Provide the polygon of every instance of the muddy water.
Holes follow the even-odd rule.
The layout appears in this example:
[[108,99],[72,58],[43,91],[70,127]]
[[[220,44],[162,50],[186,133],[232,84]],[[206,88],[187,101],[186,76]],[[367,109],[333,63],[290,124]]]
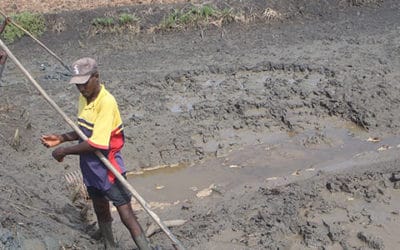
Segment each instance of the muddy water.
[[173,165],[146,171],[134,175],[130,175],[128,179],[131,183],[147,201],[162,203],[166,206],[180,203],[185,200],[199,199],[196,194],[214,184],[214,194],[217,195],[238,186],[249,185],[253,183],[266,182],[272,185],[278,185],[299,178],[315,175],[319,170],[330,171],[353,166],[363,157],[370,155],[375,156],[387,150],[396,150],[400,137],[381,137],[377,142],[368,141],[368,138],[374,138],[368,132],[349,123],[331,119],[326,121],[324,128],[317,130],[309,130],[298,133],[276,132],[255,137],[250,132],[245,135],[239,135],[247,141],[247,145],[217,157],[197,162]]

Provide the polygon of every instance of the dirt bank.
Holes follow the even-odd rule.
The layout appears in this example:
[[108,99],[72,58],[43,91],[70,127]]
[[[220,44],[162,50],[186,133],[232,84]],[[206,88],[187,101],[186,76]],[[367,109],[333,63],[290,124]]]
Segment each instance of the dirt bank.
[[[221,174],[223,168],[239,164],[243,168],[232,181],[219,186],[212,196],[201,199],[189,196],[175,205],[155,210],[163,218],[189,220],[185,225],[172,230],[188,249],[240,249],[289,248],[395,249],[400,243],[392,233],[399,219],[397,179],[390,176],[398,168],[396,140],[386,141],[397,136],[400,123],[399,101],[400,7],[397,1],[255,1],[216,1],[216,4],[243,11],[251,22],[236,22],[219,28],[214,25],[199,29],[149,33],[149,29],[171,10],[182,5],[144,5],[47,15],[50,24],[64,23],[62,31],[50,29],[41,39],[68,63],[82,56],[93,56],[100,62],[101,76],[108,88],[118,99],[124,121],[127,142],[124,151],[125,159],[131,171],[159,165],[177,164],[186,166],[186,182],[205,184],[213,176],[201,175],[202,170]],[[41,134],[49,132],[61,132],[69,129],[29,84],[13,64],[8,62],[0,87],[1,147],[0,241],[5,248],[24,249],[53,249],[62,247],[72,249],[96,249],[101,245],[89,237],[88,233],[93,226],[91,216],[81,212],[85,204],[74,202],[63,174],[77,170],[77,158],[70,157],[60,164],[51,159],[50,151],[40,147],[38,141]],[[71,117],[75,116],[77,91],[66,83],[69,77],[62,67],[27,38],[9,47],[33,75]],[[143,19],[139,33],[90,33],[90,20],[100,14],[122,11],[135,13]],[[356,152],[347,145],[349,139],[340,139],[328,131],[334,124],[349,138],[365,142],[368,137],[379,137],[382,141]],[[319,149],[332,154],[330,164],[305,165],[304,155]],[[150,239],[170,250],[170,242],[159,232]],[[268,7],[283,15],[280,19],[260,18]],[[135,247],[125,236],[121,236],[120,243],[123,250]],[[339,159],[339,148],[346,148],[350,152]],[[140,218],[144,225],[150,221],[141,211]],[[179,183],[177,173],[168,173],[172,180]],[[144,180],[141,192],[151,192]],[[164,199],[175,197],[165,188]],[[356,132],[344,126],[344,122],[358,128]],[[286,134],[289,139],[281,137],[270,137],[276,133]],[[117,221],[114,226],[117,232],[124,231]],[[250,174],[258,178],[245,177]]]
[[101,0],[93,2],[94,1],[89,2],[85,1],[71,0],[66,1],[64,0],[49,1],[29,0],[30,1],[24,0],[5,0],[0,3],[0,9],[6,13],[18,13],[28,11],[26,12],[47,13],[53,13],[69,11],[74,10],[79,10],[96,9],[102,7],[114,8],[114,7],[130,5],[149,4],[165,4],[170,3],[185,2],[181,0],[117,0],[109,1]]

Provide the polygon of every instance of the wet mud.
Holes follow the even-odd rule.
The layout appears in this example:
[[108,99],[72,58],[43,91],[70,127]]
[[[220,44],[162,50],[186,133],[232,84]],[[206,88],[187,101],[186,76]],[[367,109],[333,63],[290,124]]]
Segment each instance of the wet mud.
[[[216,1],[215,4],[235,7],[248,14],[262,13],[269,7],[283,14],[282,20],[258,19],[248,23],[233,23],[219,28],[214,26],[177,31],[145,32],[148,28],[170,10],[182,5],[146,5],[123,7],[140,15],[152,8],[152,14],[142,24],[142,32],[131,34],[89,33],[88,20],[110,9],[59,13],[46,16],[52,22],[65,21],[64,32],[48,31],[41,39],[68,63],[84,55],[98,59],[102,81],[118,100],[125,126],[126,144],[123,152],[130,174],[128,179],[163,220],[186,219],[186,224],[170,229],[187,249],[396,249],[400,244],[395,233],[399,218],[398,163],[400,113],[399,90],[400,42],[400,7],[398,1]],[[96,226],[91,208],[66,181],[65,175],[78,170],[78,159],[70,156],[62,163],[54,162],[48,149],[41,147],[39,139],[43,133],[70,131],[63,120],[55,113],[12,63],[8,62],[0,85],[0,191],[0,249],[101,249],[101,243],[89,237]],[[67,84],[70,75],[57,62],[26,38],[9,47],[33,76],[70,117],[75,117],[78,93],[75,87]],[[135,249],[134,244],[114,212],[114,227],[121,249]],[[169,240],[162,232],[151,235],[150,241],[167,249],[173,249]],[[136,205],[141,223],[145,228],[151,224],[151,219]]]

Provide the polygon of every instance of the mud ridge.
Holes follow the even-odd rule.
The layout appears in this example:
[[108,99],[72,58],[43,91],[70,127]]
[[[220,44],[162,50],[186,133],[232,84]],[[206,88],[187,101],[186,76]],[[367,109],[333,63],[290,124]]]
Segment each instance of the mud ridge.
[[[271,249],[293,247],[320,248],[332,246],[338,246],[352,249],[361,247],[365,244],[372,249],[386,249],[383,239],[386,230],[378,230],[374,235],[367,232],[380,224],[372,207],[381,205],[391,207],[385,211],[386,216],[397,218],[398,208],[393,200],[398,198],[396,181],[390,180],[391,173],[369,170],[362,175],[346,174],[340,174],[333,177],[321,171],[320,176],[306,182],[300,182],[277,188],[259,187],[256,192],[249,191],[257,187],[248,186],[244,191],[246,202],[239,201],[235,206],[227,206],[226,201],[216,205],[207,204],[203,206],[204,212],[192,215],[190,225],[174,232],[184,238],[194,238],[193,231],[197,228],[201,228],[201,232],[197,230],[196,241],[190,245],[190,249],[201,249],[197,247],[208,241],[216,243],[219,235],[231,230],[233,238],[229,239],[233,246],[247,249],[264,248]],[[368,208],[356,205],[349,207],[345,203],[358,204],[359,201],[365,201],[372,205]],[[219,227],[209,226],[224,218],[224,223]],[[354,239],[360,239],[359,243],[355,243]],[[224,198],[224,200],[233,198],[229,196]]]

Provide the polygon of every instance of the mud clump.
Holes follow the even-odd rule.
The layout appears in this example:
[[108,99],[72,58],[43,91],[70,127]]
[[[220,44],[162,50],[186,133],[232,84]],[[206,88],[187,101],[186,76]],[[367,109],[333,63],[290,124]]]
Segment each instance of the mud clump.
[[[388,199],[381,199],[385,196],[378,189],[372,199],[370,186],[391,182],[387,178],[391,175],[378,172],[366,172],[367,178],[360,180],[359,175],[347,174],[340,174],[333,178],[323,174],[306,182],[302,182],[285,186],[278,189],[259,188],[257,192],[248,194],[239,201],[235,202],[226,198],[219,201],[219,205],[209,204],[203,206],[206,214],[196,213],[191,217],[191,222],[175,232],[182,237],[194,237],[195,230],[197,240],[189,246],[194,249],[201,249],[195,246],[202,245],[206,241],[211,241],[230,228],[235,232],[236,237],[229,240],[239,246],[252,248],[323,247],[338,245],[344,248],[357,248],[365,245],[374,249],[384,249],[384,243],[381,237],[385,234],[385,225],[381,230],[377,230],[373,235],[362,230],[370,230],[376,226],[379,221],[370,221],[365,225],[365,219],[370,220],[379,211],[368,211],[364,208],[341,201],[337,195],[347,195],[350,190],[338,188],[335,192],[331,187],[332,180],[341,179],[341,185],[352,186],[357,192],[353,194],[356,199],[378,206],[379,204],[388,205],[393,209],[397,206]],[[391,193],[393,199],[397,198],[399,194],[392,192],[394,187],[383,185],[384,193]],[[353,216],[357,214],[362,214],[357,219]],[[357,193],[364,193],[364,196],[358,196]],[[218,226],[211,226],[217,222]]]
[[358,238],[362,241],[366,243],[367,243],[368,247],[372,248],[373,249],[385,249],[384,246],[382,239],[381,239],[377,237],[371,236],[373,235],[368,235],[363,232],[359,232],[357,235]]

